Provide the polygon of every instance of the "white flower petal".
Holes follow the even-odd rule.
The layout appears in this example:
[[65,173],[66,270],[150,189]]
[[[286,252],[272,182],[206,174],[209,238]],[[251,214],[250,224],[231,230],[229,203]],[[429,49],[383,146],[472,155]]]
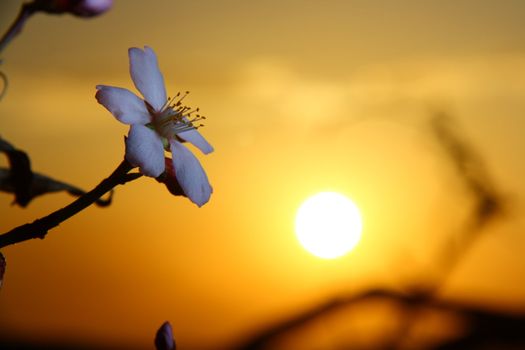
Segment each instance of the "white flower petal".
[[172,154],[173,164],[175,171],[175,175],[185,194],[189,199],[200,207],[201,206],[208,202],[212,192],[212,188],[205,172],[197,158],[183,145],[179,142],[175,140],[170,140],[170,147]]
[[126,159],[134,166],[138,166],[142,174],[155,178],[162,174],[165,168],[164,151],[162,141],[158,135],[152,130],[145,126],[139,124],[131,125],[126,144]]
[[177,136],[178,136],[182,139],[189,142],[201,150],[204,154],[208,154],[214,151],[213,147],[207,142],[207,141],[198,131],[194,129],[195,130],[191,130],[178,133]]
[[120,121],[125,124],[146,124],[151,121],[151,117],[143,100],[127,89],[102,85],[97,85],[97,91],[95,96],[98,102],[104,106],[109,111]]
[[144,50],[137,48],[130,48],[128,52],[130,63],[130,73],[133,81],[137,89],[141,92],[145,99],[156,111],[160,111],[167,99],[163,76],[162,75],[159,69],[157,58],[154,52],[151,48],[145,46]]

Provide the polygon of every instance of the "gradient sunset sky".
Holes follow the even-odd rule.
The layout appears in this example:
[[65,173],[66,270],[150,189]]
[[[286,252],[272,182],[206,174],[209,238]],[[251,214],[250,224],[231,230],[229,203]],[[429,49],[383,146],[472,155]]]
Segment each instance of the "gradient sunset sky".
[[[35,15],[2,55],[1,69],[9,78],[9,89],[0,104],[0,135],[30,154],[34,170],[88,189],[110,174],[123,158],[126,129],[93,98],[97,83],[134,89],[128,70],[127,48],[148,45],[156,51],[170,96],[179,91],[192,91],[186,101],[208,116],[202,133],[216,149],[211,155],[199,157],[215,190],[209,203],[201,208],[171,194],[153,179],[143,178],[117,189],[110,208],[91,207],[50,232],[45,240],[36,240],[3,249],[9,267],[0,294],[0,331],[18,337],[45,340],[66,337],[73,340],[150,347],[155,330],[166,320],[171,320],[177,341],[183,348],[213,348],[233,341],[274,320],[335,295],[377,286],[398,286],[425,273],[445,237],[460,226],[469,204],[456,174],[430,130],[429,121],[437,110],[450,114],[465,140],[482,155],[492,178],[506,198],[509,209],[504,220],[490,227],[457,269],[443,291],[443,296],[505,307],[525,306],[524,216],[525,174],[525,1],[268,0],[264,1],[204,0],[115,1],[112,11],[88,21],[70,16]],[[351,254],[335,260],[323,260],[309,254],[298,244],[293,231],[294,214],[302,201],[318,191],[338,191],[353,199],[362,212],[364,224],[362,240]],[[0,229],[4,232],[68,204],[73,199],[64,193],[37,198],[25,209],[11,206],[12,196],[0,192]],[[0,2],[0,31],[4,31],[15,17],[22,1]]]

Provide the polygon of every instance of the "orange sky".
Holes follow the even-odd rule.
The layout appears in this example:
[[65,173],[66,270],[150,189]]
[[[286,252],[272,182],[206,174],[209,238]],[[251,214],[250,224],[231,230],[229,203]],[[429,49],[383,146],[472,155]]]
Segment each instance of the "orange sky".
[[[191,89],[187,102],[199,106],[208,118],[202,132],[217,150],[209,156],[199,156],[215,189],[210,203],[199,209],[184,198],[173,197],[152,179],[143,178],[118,189],[111,208],[90,208],[53,230],[44,241],[32,241],[2,250],[9,263],[5,283],[0,292],[0,328],[11,334],[49,340],[66,334],[74,340],[150,346],[155,329],[165,320],[171,320],[178,343],[187,347],[225,344],[269,321],[333,295],[380,285],[398,285],[422,273],[434,261],[433,253],[446,234],[459,226],[467,209],[461,185],[427,126],[432,110],[443,109],[453,114],[466,139],[484,156],[493,179],[509,198],[509,216],[480,240],[453,276],[444,294],[486,302],[525,303],[523,215],[525,128],[525,44],[524,3],[520,1],[493,2],[419,1],[326,1],[300,0],[246,2],[240,1],[117,1],[109,13],[94,19],[38,15],[31,19],[24,31],[3,53],[2,71],[9,75],[9,92],[0,103],[0,135],[31,154],[33,169],[89,189],[110,173],[123,157],[123,138],[128,128],[115,120],[94,98],[96,83],[133,88],[128,72],[127,47],[149,45],[156,50],[169,94]],[[292,232],[295,210],[306,197],[323,190],[340,191],[355,200],[364,217],[363,238],[355,251],[340,259],[325,262],[303,251]],[[72,201],[65,193],[38,198],[26,209],[10,206],[12,196],[0,194],[2,232],[41,216]],[[7,1],[0,4],[0,30],[4,30],[15,15],[20,1]]]

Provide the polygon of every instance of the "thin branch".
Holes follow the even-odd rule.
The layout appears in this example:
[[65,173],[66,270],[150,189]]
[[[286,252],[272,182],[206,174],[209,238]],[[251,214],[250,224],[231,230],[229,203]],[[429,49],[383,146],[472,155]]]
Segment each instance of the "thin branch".
[[69,205],[31,223],[20,226],[10,231],[0,235],[0,248],[32,239],[37,238],[43,239],[49,230],[57,226],[61,223],[94,203],[105,194],[113,189],[117,185],[126,183],[134,180],[143,175],[136,173],[127,174],[134,168],[125,159],[109,177],[104,180],[91,191],[80,197]]
[[15,20],[0,40],[0,54],[5,47],[9,44],[14,37],[20,33],[27,19],[37,11],[33,3],[26,3],[22,5],[22,6],[18,15]]
[[437,293],[440,288],[446,285],[447,280],[467,253],[473,247],[488,225],[501,218],[505,213],[506,207],[505,198],[501,194],[501,190],[496,186],[485,165],[484,160],[451,126],[451,117],[441,112],[433,118],[431,126],[435,135],[446,153],[445,154],[455,168],[462,183],[473,202],[473,207],[463,226],[458,233],[450,237],[443,247],[441,254],[437,257],[438,265],[442,270],[442,278],[437,283],[433,292]]
[[[0,72],[0,79],[2,82],[2,86],[0,92],[0,100],[3,98],[7,91],[9,82],[6,74],[1,71]],[[0,61],[0,65],[2,63],[1,59]]]
[[[332,299],[317,305],[275,324],[271,327],[257,334],[247,341],[232,347],[238,350],[255,350],[270,349],[273,341],[278,341],[282,337],[310,323],[332,314],[346,307],[353,307],[367,301],[377,300],[391,302],[398,305],[405,310],[410,310],[416,308],[428,308],[451,313],[463,317],[472,324],[464,338],[455,339],[449,343],[454,344],[462,339],[476,340],[477,344],[489,339],[505,342],[511,340],[521,345],[525,344],[525,315],[522,311],[513,313],[481,309],[464,303],[435,299],[423,294],[408,294],[386,289],[372,289],[358,294],[353,294]],[[399,334],[400,338],[405,334]]]

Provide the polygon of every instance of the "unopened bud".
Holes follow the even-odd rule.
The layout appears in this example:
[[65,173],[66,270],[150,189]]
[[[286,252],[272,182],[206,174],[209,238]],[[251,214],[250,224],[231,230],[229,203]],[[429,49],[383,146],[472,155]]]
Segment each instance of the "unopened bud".
[[76,15],[82,17],[89,17],[96,16],[103,13],[107,11],[111,8],[113,1],[111,0],[82,0],[77,3],[70,12]]
[[113,0],[35,0],[31,5],[35,11],[41,11],[54,14],[70,13],[76,16],[83,17],[91,17],[99,15],[109,10],[113,4]]
[[157,350],[175,350],[176,348],[175,342],[173,338],[172,328],[169,322],[165,321],[158,330],[155,337],[155,346]]

